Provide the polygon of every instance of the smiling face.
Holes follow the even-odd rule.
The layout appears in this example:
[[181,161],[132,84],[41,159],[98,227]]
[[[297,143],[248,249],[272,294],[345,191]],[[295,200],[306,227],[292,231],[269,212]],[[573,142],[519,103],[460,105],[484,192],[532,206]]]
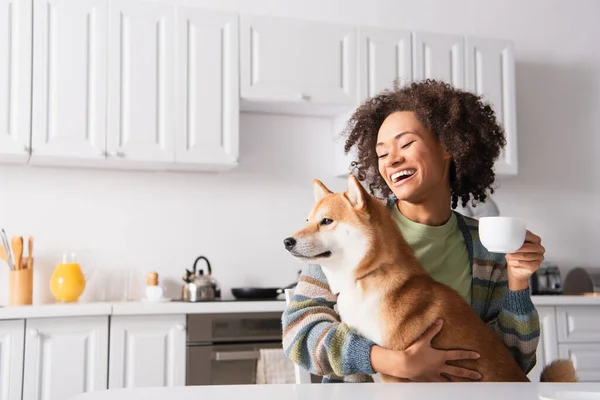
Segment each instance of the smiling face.
[[449,188],[449,172],[450,158],[434,135],[420,123],[414,112],[403,111],[390,114],[383,122],[378,133],[376,149],[379,172],[396,197],[400,200],[415,203],[420,203],[437,194],[440,188]]

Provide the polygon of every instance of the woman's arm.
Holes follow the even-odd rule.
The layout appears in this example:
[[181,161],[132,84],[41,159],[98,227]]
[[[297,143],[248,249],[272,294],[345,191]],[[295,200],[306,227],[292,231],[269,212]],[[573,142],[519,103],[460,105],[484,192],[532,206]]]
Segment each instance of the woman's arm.
[[[525,373],[529,373],[536,363],[536,350],[539,342],[540,328],[539,316],[531,300],[529,289],[514,291],[510,290],[505,286],[496,289],[504,292],[503,298],[500,309],[486,322],[496,333],[502,340],[508,348],[517,362]],[[494,297],[496,293],[491,295]]]
[[283,338],[283,346],[285,354],[294,362],[315,375],[343,377],[358,374],[374,374],[370,359],[371,348],[374,343],[367,339],[356,334],[345,324],[341,322],[339,316],[334,309],[336,297],[330,290],[327,280],[320,267],[316,265],[308,265],[303,270],[293,296],[282,316]]

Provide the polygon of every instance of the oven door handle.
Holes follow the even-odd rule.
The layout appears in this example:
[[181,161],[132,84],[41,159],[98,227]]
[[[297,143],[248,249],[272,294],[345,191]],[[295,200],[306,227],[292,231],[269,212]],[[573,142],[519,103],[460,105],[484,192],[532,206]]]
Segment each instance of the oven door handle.
[[260,352],[256,350],[250,351],[233,351],[217,352],[213,352],[212,355],[213,360],[220,361],[230,361],[253,360],[258,360],[260,357]]

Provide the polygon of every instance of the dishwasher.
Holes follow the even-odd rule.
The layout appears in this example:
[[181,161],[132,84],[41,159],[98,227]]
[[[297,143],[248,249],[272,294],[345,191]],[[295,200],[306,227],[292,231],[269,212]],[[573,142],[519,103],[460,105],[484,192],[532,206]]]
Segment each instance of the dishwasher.
[[274,312],[264,313],[229,313],[207,314],[188,314],[187,321],[186,356],[186,386],[205,385],[221,385],[254,384],[256,380],[256,366],[260,356],[260,349],[282,348],[282,332],[281,313]]

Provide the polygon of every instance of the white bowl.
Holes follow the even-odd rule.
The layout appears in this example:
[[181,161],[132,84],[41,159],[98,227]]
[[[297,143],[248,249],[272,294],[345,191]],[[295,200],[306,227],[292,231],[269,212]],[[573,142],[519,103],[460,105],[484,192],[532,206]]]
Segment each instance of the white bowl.
[[479,236],[483,245],[489,252],[498,253],[513,253],[523,246],[526,235],[526,224],[522,219],[511,217],[502,217],[496,216],[494,217],[483,217],[479,219]]

